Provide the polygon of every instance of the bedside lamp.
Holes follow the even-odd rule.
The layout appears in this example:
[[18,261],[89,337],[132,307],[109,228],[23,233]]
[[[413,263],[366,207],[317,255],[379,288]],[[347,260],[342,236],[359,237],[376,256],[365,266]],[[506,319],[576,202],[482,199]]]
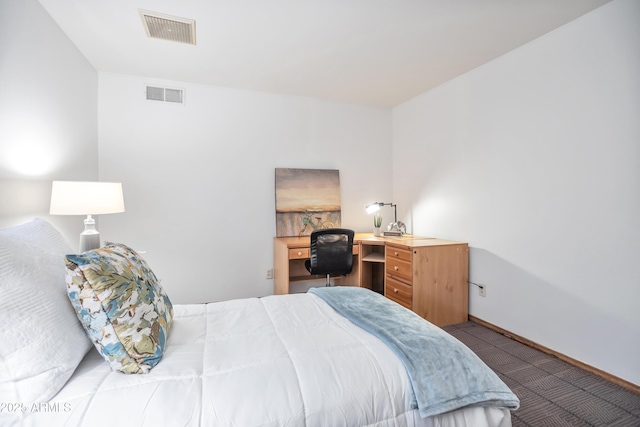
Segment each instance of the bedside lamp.
[[388,236],[401,237],[406,231],[406,227],[404,223],[397,221],[397,205],[392,203],[375,202],[366,206],[367,213],[371,214],[379,211],[382,206],[392,206],[394,209],[394,222],[388,225],[388,230],[383,232],[383,236]]
[[50,208],[50,215],[87,215],[84,221],[84,230],[80,236],[80,253],[100,247],[100,236],[95,227],[95,220],[92,215],[124,212],[125,210],[121,183],[89,182],[53,181]]

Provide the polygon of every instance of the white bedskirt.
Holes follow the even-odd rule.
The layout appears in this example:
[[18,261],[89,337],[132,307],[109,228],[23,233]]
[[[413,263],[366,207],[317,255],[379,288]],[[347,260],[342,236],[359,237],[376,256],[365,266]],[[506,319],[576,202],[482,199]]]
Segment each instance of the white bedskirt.
[[411,390],[405,369],[397,357],[378,339],[349,322],[318,298],[309,294],[293,294],[198,305],[175,305],[175,316],[162,361],[147,375],[127,375],[112,371],[95,350],[91,349],[63,390],[48,404],[40,405],[25,401],[27,411],[2,414],[2,420],[17,426],[220,426],[311,426],[326,427],[349,426],[511,426],[510,411],[499,408],[469,408],[425,419],[419,417],[417,410],[410,408]]

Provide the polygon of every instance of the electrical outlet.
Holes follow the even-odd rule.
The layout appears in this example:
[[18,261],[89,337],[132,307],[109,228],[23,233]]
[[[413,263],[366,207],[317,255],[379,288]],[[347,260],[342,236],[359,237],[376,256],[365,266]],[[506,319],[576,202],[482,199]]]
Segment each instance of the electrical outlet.
[[274,273],[273,269],[268,269],[266,273],[266,279],[273,279],[274,275]]
[[480,284],[479,287],[479,295],[482,297],[486,297],[487,285],[485,284]]

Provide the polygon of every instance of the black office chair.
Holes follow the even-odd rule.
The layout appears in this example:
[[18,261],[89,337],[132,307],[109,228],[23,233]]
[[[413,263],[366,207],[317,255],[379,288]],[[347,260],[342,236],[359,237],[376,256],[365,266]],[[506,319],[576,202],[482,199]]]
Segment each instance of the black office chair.
[[345,275],[351,273],[353,265],[353,250],[354,230],[338,228],[330,228],[314,230],[311,234],[310,255],[310,259],[305,261],[305,268],[313,275],[326,275],[326,286],[330,286],[330,275]]

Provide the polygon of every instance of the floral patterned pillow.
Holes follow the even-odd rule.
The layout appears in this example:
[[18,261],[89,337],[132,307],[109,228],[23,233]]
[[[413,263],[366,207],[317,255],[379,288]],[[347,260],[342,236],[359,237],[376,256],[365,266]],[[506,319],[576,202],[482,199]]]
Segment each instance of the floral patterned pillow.
[[147,373],[160,361],[173,317],[173,306],[146,262],[135,251],[123,244],[107,243],[104,247],[80,254],[66,256],[66,282],[68,295],[79,319],[97,349],[114,370],[129,374],[136,373]]

